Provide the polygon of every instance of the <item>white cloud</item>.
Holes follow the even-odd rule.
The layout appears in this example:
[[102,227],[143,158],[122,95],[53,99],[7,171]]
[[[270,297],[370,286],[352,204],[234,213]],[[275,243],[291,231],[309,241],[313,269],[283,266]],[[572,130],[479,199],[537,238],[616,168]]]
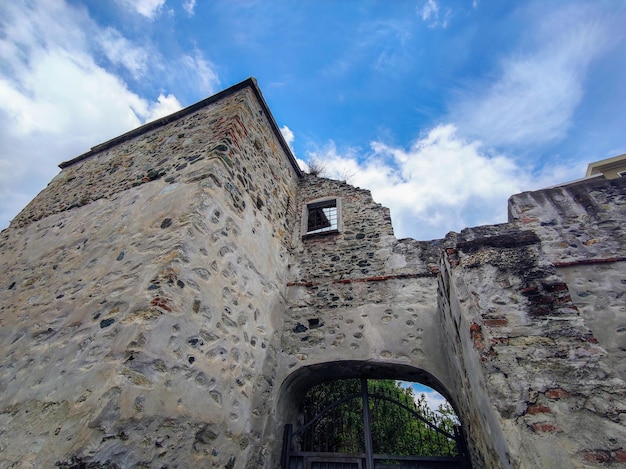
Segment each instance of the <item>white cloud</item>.
[[294,135],[290,128],[286,125],[280,128],[280,130],[282,135],[289,147],[292,151],[293,153],[293,149],[292,145],[295,139]]
[[192,54],[186,54],[181,58],[182,66],[180,73],[186,76],[186,81],[194,84],[194,88],[198,89],[207,96],[215,92],[220,83],[219,77],[215,71],[215,65],[209,60],[204,57],[203,53],[199,49],[195,49]]
[[390,208],[396,236],[429,239],[442,237],[450,230],[458,231],[467,226],[506,222],[507,197],[529,185],[530,175],[511,159],[504,156],[487,152],[478,141],[467,141],[458,136],[456,128],[451,125],[441,125],[432,129],[416,141],[407,149],[390,146],[379,142],[373,142],[369,154],[365,156],[355,149],[349,149],[340,153],[333,144],[322,150],[310,153],[309,157],[323,161],[328,176],[371,190],[375,200]]
[[416,395],[416,399],[419,399],[419,396],[423,395],[428,406],[431,411],[437,412],[440,406],[444,405],[448,402],[442,395],[435,391],[431,391],[429,392],[421,392]]
[[132,74],[133,78],[138,79],[147,72],[149,56],[148,51],[141,47],[138,47],[130,41],[124,37],[116,30],[112,28],[106,28],[100,32],[98,39],[104,53],[111,63],[123,66]]
[[[60,49],[51,49],[35,53],[28,74],[22,77],[16,82],[3,82],[6,93],[2,93],[6,100],[1,105],[20,121],[23,126],[17,130],[22,134],[38,132],[56,133],[71,132],[79,135],[98,126],[107,133],[121,131],[138,125],[137,110],[141,109],[143,102],[138,96],[128,90],[123,82],[103,69],[94,64],[89,56]],[[115,115],[116,119],[103,119]]]
[[307,172],[307,174],[310,170],[310,167],[308,163],[301,159],[296,157],[296,162],[297,162],[299,167],[303,172]]
[[417,7],[416,11],[418,15],[423,21],[427,23],[429,28],[435,28],[440,26],[445,29],[449,25],[449,20],[452,15],[452,11],[450,8],[446,8],[441,19],[439,4],[434,0],[427,0],[421,7]]
[[309,162],[316,161],[323,167],[322,176],[344,181],[350,184],[370,190],[374,199],[390,209],[395,233],[397,238],[410,237],[421,240],[441,238],[449,231],[459,232],[466,227],[507,222],[507,202],[509,197],[524,190],[535,190],[580,178],[585,173],[584,165],[559,164],[552,162],[543,168],[520,165],[511,157],[489,150],[480,141],[463,139],[454,125],[446,124],[432,128],[415,141],[408,149],[373,141],[368,152],[356,148],[338,149],[332,141],[325,148],[308,152]]
[[575,5],[558,9],[531,28],[524,42],[525,46],[531,43],[530,52],[520,52],[502,59],[498,77],[495,82],[485,87],[478,83],[471,86],[484,91],[475,92],[471,91],[452,107],[451,117],[463,131],[479,138],[489,145],[525,145],[540,144],[562,139],[570,128],[574,113],[583,96],[585,76],[592,62],[606,51],[611,41],[606,23],[597,20],[599,14],[590,6]]
[[435,0],[427,0],[423,6],[420,11],[422,20],[424,21],[435,20],[438,18],[439,7]]
[[287,125],[283,125],[280,129],[282,135],[289,147],[297,162],[299,166],[302,171],[307,172],[310,170],[309,164],[295,155],[295,151],[293,147],[293,143],[295,139],[295,137],[293,132]]
[[[83,11],[58,1],[40,0],[33,3],[12,2],[0,6],[0,118],[0,228],[4,228],[21,207],[43,187],[58,170],[57,164],[87,151],[90,147],[154,119],[178,110],[182,106],[173,94],[162,94],[154,101],[145,99],[128,89],[124,81],[98,64],[92,52],[107,43],[117,44],[118,49],[109,51],[110,59],[137,73],[144,73],[145,61],[140,48],[136,48],[116,31],[100,29]],[[123,45],[129,46],[125,52]]]
[[163,6],[166,2],[166,0],[118,0],[118,2],[122,4],[129,9],[149,19],[153,19],[157,17],[160,13]]
[[193,16],[196,4],[196,0],[185,0],[183,3],[183,8],[189,16]]
[[145,123],[169,115],[179,110],[183,107],[174,95],[170,94],[166,96],[160,94],[155,103],[150,103],[142,116]]

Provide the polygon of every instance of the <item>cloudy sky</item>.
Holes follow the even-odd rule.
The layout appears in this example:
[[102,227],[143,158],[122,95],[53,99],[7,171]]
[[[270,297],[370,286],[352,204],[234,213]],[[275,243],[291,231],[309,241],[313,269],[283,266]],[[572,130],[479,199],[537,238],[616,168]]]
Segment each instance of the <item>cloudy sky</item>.
[[300,161],[320,161],[328,175],[371,190],[376,200],[391,208],[397,236],[431,240],[467,226],[506,221],[506,201],[509,195],[583,177],[587,163],[626,152],[626,0],[503,1],[499,0],[304,0],[300,1],[224,0],[22,0],[0,2],[0,228],[6,227],[12,217],[58,173],[57,164],[77,156],[93,146],[155,118],[191,104],[248,77],[255,76],[276,119]]

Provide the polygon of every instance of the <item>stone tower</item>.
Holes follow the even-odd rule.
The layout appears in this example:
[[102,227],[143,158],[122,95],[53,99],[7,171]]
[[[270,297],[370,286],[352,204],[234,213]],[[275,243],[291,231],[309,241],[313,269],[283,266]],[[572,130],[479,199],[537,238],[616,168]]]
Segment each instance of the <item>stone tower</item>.
[[97,146],[85,154],[61,164],[62,171],[12,222],[0,237],[0,345],[0,467],[174,467],[279,468],[284,424],[296,421],[301,397],[311,386],[336,377],[392,378],[423,382],[445,395],[458,412],[474,467],[599,467],[626,463],[626,305],[626,179],[598,178],[511,197],[508,224],[470,228],[434,241],[396,240],[388,210],[373,201],[368,191],[300,172],[253,78],[196,104]]

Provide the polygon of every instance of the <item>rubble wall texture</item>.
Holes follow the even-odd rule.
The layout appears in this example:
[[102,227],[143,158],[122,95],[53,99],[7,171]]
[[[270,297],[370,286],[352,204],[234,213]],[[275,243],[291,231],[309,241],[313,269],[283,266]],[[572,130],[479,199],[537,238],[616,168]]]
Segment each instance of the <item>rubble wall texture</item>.
[[268,445],[262,435],[272,402],[277,349],[283,309],[288,256],[289,206],[296,196],[296,176],[250,89],[245,89],[177,121],[121,143],[64,169],[2,234],[0,266],[4,274],[0,291],[0,390],[0,467],[54,467],[56,463],[110,462],[120,467],[263,467]]
[[[611,350],[593,334],[594,319],[602,330],[610,315],[612,331],[624,332],[624,281],[622,255],[623,188],[616,182],[592,187],[591,194],[602,203],[579,208],[576,216],[561,207],[547,224],[540,217],[552,190],[522,194],[511,199],[512,212],[523,199],[528,218],[505,224],[473,228],[437,241],[394,240],[384,209],[377,207],[367,191],[349,189],[339,182],[308,178],[301,183],[299,204],[327,195],[346,199],[343,209],[344,232],[309,238],[296,233],[290,271],[289,311],[282,336],[283,357],[281,370],[315,369],[321,381],[331,368],[313,366],[344,359],[351,360],[352,372],[343,365],[339,368],[344,375],[359,374],[357,363],[363,360],[371,377],[388,376],[386,365],[397,365],[396,378],[402,379],[401,364],[428,372],[435,380],[431,385],[449,397],[462,418],[475,467],[560,467],[564,461],[572,467],[592,467],[601,463],[620,464],[626,457],[621,441],[624,437],[624,383],[620,377],[620,343],[614,336]],[[585,314],[578,296],[570,293],[578,288],[586,299],[593,288],[599,312]],[[575,204],[588,189],[568,188],[573,197],[561,196],[560,205]],[[588,236],[579,244],[590,251],[573,251],[572,242],[565,244],[564,235]],[[611,252],[610,262],[585,266],[581,259],[604,259]],[[432,278],[444,253],[438,285]],[[576,282],[584,282],[587,289],[582,291]]]
[[[288,307],[281,336],[281,355],[278,369],[286,384],[277,406],[277,426],[288,422],[307,388],[329,379],[353,377],[389,378],[424,382],[450,397],[447,389],[450,382],[437,305],[437,275],[443,240],[428,241],[398,240],[394,237],[388,209],[373,201],[369,191],[356,188],[341,182],[306,175],[300,182],[298,203],[303,208],[309,202],[322,197],[335,197],[341,200],[343,228],[336,233],[305,236],[300,229],[293,233],[288,286]],[[293,226],[300,227],[303,211],[298,211]]]
[[[444,259],[439,281],[438,309],[444,341],[448,347],[447,356],[451,379],[449,386],[451,396],[456,405],[457,413],[465,429],[465,434],[472,461],[473,467],[512,467],[511,460],[498,418],[487,391],[486,376],[481,371],[480,357],[474,348],[471,331],[472,322],[467,319],[463,306],[469,296],[463,285],[458,286],[451,279],[449,272],[449,263]],[[446,248],[451,252],[455,252],[455,248]]]
[[[451,307],[441,309],[450,316],[448,330],[458,332],[459,341],[466,352],[450,358],[461,379],[457,385],[467,403],[460,405],[462,420],[472,428],[483,428],[480,432],[469,431],[470,447],[484,447],[483,436],[499,434],[498,445],[482,453],[494,459],[487,459],[486,467],[592,467],[598,458],[613,463],[623,462],[626,455],[622,444],[626,435],[623,418],[626,407],[626,390],[623,382],[611,367],[607,352],[601,347],[570,298],[567,285],[554,266],[543,254],[539,237],[534,232],[504,224],[495,230],[464,230],[457,239],[456,248],[446,249],[445,268]],[[468,366],[468,356],[475,363]]]
[[454,237],[454,246],[446,246],[440,286],[440,303],[449,347],[457,350],[449,355],[454,383],[453,390],[474,457],[479,452],[487,467],[596,467],[603,464],[620,465],[626,461],[624,448],[626,393],[623,377],[624,286],[626,282],[624,266],[625,181],[592,180],[562,187],[512,196],[509,207],[511,223],[467,229]]
[[[417,249],[418,242],[399,242],[394,238],[388,209],[374,202],[369,191],[356,189],[342,182],[307,176],[300,183],[299,202],[302,207],[309,201],[325,196],[341,198],[344,228],[338,233],[304,237],[299,230],[294,233],[288,293],[289,314],[285,317],[282,338],[285,372],[293,371],[299,367],[331,360],[374,360],[420,365],[431,373],[443,368],[431,352],[441,347],[437,335],[429,332],[436,329],[436,273],[433,269],[439,256],[436,244],[423,243],[424,253]],[[300,226],[299,216],[293,226]]]
[[626,380],[626,177],[612,180],[598,179],[541,191],[524,193],[512,196],[509,205],[510,218],[532,230],[540,236],[543,253],[554,265],[566,281],[572,300],[599,342],[608,352],[612,368],[618,371],[622,378]]
[[[436,241],[396,240],[387,208],[373,201],[370,192],[338,181],[300,174],[254,85],[237,88],[204,105],[100,146],[65,167],[0,236],[0,433],[0,467],[147,467],[278,468],[283,424],[294,423],[302,396],[309,387],[329,379],[362,376],[420,381],[442,392],[456,408],[464,427],[474,467],[601,467],[626,463],[624,356],[625,182],[599,180],[517,195],[510,200],[510,223],[467,229]],[[340,198],[343,222],[337,233],[304,237],[301,228],[304,205],[323,196]]]

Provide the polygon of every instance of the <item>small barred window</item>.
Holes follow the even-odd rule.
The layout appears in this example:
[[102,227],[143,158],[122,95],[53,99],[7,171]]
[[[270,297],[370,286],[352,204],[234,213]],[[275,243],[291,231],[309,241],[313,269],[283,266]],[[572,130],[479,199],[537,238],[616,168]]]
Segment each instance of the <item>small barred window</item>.
[[305,207],[303,215],[303,231],[305,235],[329,233],[339,231],[340,227],[340,207],[337,199],[333,198],[327,198],[322,200],[309,203]]
[[333,230],[337,230],[337,211],[336,200],[335,199],[327,201],[321,202],[308,205],[308,213],[307,234],[316,233]]

